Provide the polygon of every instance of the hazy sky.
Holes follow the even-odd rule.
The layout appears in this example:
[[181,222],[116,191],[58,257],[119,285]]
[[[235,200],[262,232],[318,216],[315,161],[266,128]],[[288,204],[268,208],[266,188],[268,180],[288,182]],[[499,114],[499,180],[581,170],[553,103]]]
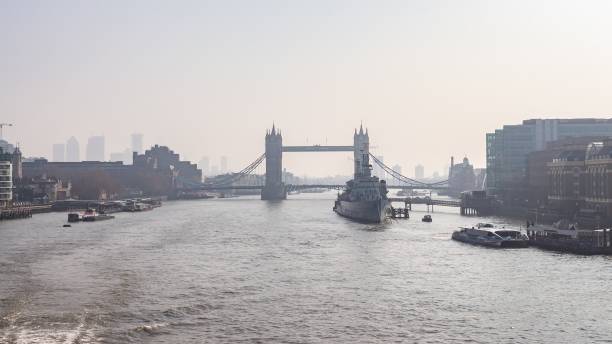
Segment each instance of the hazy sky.
[[[388,164],[401,164],[410,176],[414,165],[424,163],[427,175],[447,164],[451,154],[461,159],[465,154],[479,166],[485,165],[485,133],[505,124],[514,124],[531,117],[605,117],[612,112],[612,1],[313,1],[0,1],[0,121],[16,124],[4,132],[9,142],[19,141],[26,156],[50,156],[52,143],[65,142],[72,134],[80,140],[82,157],[88,135],[105,134],[108,153],[128,148],[131,132],[143,132],[146,144],[162,143],[194,161],[206,154],[216,161],[220,155],[229,155],[231,168],[243,167],[263,152],[265,130],[274,121],[283,131],[285,144],[351,144],[353,129],[362,121],[370,130],[372,144]],[[300,174],[323,175],[350,173],[352,166],[349,153],[286,153],[284,166]]]

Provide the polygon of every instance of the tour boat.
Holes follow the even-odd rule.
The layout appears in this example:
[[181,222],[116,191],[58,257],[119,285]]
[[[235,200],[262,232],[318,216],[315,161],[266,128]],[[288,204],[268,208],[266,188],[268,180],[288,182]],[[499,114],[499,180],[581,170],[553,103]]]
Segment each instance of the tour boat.
[[86,222],[100,221],[105,220],[114,219],[114,216],[105,214],[102,214],[97,212],[93,209],[90,208],[85,211],[81,216],[81,221]]
[[487,223],[480,223],[473,227],[460,227],[460,230],[453,232],[452,239],[466,243],[490,247],[513,248],[519,248],[528,247],[529,243],[529,238],[525,234],[518,230],[504,229],[506,228],[497,229],[494,225]]

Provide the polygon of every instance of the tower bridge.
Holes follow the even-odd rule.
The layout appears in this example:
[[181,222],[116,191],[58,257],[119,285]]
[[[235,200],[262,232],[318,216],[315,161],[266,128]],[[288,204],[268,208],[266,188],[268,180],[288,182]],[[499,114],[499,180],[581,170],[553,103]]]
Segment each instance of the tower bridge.
[[[284,146],[282,133],[273,125],[271,130],[266,131],[265,142],[265,153],[239,172],[235,173],[213,183],[196,183],[184,180],[180,180],[181,187],[177,191],[202,190],[218,191],[230,190],[261,189],[261,200],[285,200],[289,191],[300,190],[311,188],[343,189],[346,185],[329,185],[325,184],[307,185],[289,185],[284,183],[282,176],[283,167],[282,162],[284,153],[315,152],[353,152],[354,168],[355,176],[364,174],[363,168],[371,168],[370,159],[379,166],[393,179],[399,181],[401,185],[388,185],[387,187],[393,189],[446,189],[449,181],[443,181],[435,183],[426,183],[409,178],[390,168],[369,152],[369,133],[360,126],[359,130],[355,129],[352,145],[338,145]],[[263,185],[235,185],[238,180],[251,173],[261,164],[265,159],[265,179]]]

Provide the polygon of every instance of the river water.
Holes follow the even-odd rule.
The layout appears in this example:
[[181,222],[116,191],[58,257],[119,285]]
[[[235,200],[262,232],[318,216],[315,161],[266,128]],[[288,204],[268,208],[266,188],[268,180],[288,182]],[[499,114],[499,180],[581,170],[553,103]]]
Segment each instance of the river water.
[[437,208],[431,224],[419,221],[426,209],[415,207],[411,219],[378,226],[353,223],[332,213],[333,193],[296,195],[283,202],[267,202],[246,198],[169,202],[151,212],[134,214],[120,213],[115,220],[62,227],[66,213],[41,214],[26,220],[0,222],[0,343],[223,343],[227,342],[282,343],[396,342],[437,343],[612,343],[612,258],[574,256],[535,249],[499,250],[476,247],[449,240],[454,228],[480,221],[507,222],[498,218],[482,219],[458,216],[456,209]]

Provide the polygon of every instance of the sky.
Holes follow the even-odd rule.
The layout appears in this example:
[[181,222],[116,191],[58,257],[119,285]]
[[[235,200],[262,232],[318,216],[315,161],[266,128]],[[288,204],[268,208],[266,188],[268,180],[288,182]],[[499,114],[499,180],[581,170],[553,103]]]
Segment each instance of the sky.
[[[106,153],[122,151],[130,145],[130,133],[143,133],[145,145],[162,144],[194,162],[208,155],[214,165],[222,154],[229,157],[229,167],[238,171],[264,152],[264,134],[273,122],[282,129],[284,145],[351,144],[353,131],[360,123],[369,128],[372,150],[390,165],[399,164],[410,177],[416,164],[424,164],[427,175],[448,165],[451,156],[469,158],[478,168],[485,165],[485,134],[497,128],[531,118],[612,117],[612,1],[469,1],[373,1],[266,1],[135,1],[53,1],[0,0],[0,122],[15,124],[4,130],[6,140],[19,143],[26,156],[51,156],[52,145],[76,136],[81,145],[81,156],[89,135],[106,136]],[[283,156],[285,168],[299,175],[323,176],[352,173],[350,153],[290,153]]]

